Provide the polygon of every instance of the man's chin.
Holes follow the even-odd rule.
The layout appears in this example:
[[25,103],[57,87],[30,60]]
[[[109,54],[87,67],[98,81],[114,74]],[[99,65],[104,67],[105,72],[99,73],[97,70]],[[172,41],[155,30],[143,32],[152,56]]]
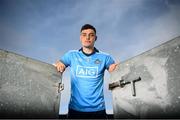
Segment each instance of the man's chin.
[[91,46],[84,46],[82,47],[89,48],[94,48]]

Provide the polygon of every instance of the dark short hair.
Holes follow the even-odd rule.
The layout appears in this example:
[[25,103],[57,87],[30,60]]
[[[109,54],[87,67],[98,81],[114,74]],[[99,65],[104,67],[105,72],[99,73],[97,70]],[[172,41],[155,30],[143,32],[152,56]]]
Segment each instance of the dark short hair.
[[84,30],[88,29],[92,29],[95,33],[96,35],[96,31],[95,27],[89,24],[86,24],[81,27],[81,31],[80,32],[82,32]]

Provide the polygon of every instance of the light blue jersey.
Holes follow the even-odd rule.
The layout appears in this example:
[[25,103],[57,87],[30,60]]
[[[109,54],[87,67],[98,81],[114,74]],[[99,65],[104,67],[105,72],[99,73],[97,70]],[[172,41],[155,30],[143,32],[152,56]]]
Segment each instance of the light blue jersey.
[[90,55],[86,55],[81,48],[79,51],[77,50],[67,52],[60,60],[62,62],[66,65],[66,67],[70,66],[71,76],[71,97],[70,101],[69,108],[73,109],[77,111],[88,112],[93,112],[103,110],[105,109],[105,104],[103,92],[103,87],[104,75],[105,69],[108,69],[110,65],[114,63],[114,61],[110,55],[100,52],[99,52],[96,48],[94,53]]

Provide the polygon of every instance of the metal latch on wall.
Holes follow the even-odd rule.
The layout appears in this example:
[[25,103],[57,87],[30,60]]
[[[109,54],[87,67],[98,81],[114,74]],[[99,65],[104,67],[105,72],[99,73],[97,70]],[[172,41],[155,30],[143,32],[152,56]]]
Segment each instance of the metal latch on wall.
[[57,84],[53,85],[53,87],[57,87],[58,94],[59,93],[63,90],[64,90],[64,84],[60,83],[55,83]]
[[60,83],[59,82],[58,89],[58,93],[60,93],[63,89],[64,91],[64,84]]
[[131,86],[132,96],[136,96],[135,86],[135,82],[142,80],[141,79],[141,77],[137,77],[133,79],[129,78],[131,79],[128,79],[123,76],[122,79],[116,82],[110,83],[109,86],[109,90],[111,90],[115,88],[115,87],[119,87],[123,88],[125,85],[130,84],[131,84]]

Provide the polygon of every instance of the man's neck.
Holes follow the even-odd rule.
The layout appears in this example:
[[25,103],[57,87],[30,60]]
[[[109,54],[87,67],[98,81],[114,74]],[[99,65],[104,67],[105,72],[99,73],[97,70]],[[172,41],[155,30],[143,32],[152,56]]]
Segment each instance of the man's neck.
[[94,47],[89,48],[83,47],[82,49],[84,53],[89,54],[93,53],[94,51]]

